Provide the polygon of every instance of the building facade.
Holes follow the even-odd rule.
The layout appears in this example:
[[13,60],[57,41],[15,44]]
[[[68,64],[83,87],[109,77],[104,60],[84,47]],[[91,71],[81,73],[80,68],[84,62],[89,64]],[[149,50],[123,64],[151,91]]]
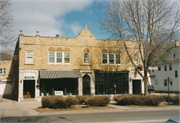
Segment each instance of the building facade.
[[0,63],[0,95],[11,95],[12,93],[12,73],[11,69],[12,61],[10,60],[1,60]]
[[158,60],[156,64],[156,65],[158,68],[158,70],[151,70],[151,81],[153,86],[154,84],[155,91],[160,92],[168,92],[168,77],[169,79],[169,91],[172,92],[179,92],[180,88],[179,77],[180,79],[180,53],[179,40],[176,40],[176,46],[167,50]]
[[[22,31],[20,31],[19,39],[16,46],[14,54],[13,63],[18,67],[13,69],[19,76],[13,79],[14,87],[14,94],[16,94],[19,102],[23,100],[26,97],[31,97],[36,99],[34,100],[40,100],[42,96],[47,94],[54,95],[55,91],[61,91],[65,95],[69,94],[76,95],[100,95],[123,94],[144,94],[144,84],[142,78],[138,75],[128,57],[125,51],[122,41],[112,40],[108,40],[96,39],[85,24],[85,28],[79,33],[77,37],[73,38],[66,38],[65,36],[61,37],[57,34],[56,37],[50,37],[40,36],[38,30],[36,36],[29,36],[23,35]],[[138,65],[141,64],[139,59],[135,41],[126,41],[134,62]]]

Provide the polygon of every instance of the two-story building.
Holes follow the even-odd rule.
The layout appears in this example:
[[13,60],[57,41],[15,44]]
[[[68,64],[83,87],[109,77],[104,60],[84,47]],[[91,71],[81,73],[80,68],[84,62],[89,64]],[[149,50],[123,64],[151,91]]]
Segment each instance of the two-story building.
[[11,69],[12,61],[10,60],[1,60],[0,63],[0,95],[11,95],[12,93],[12,74]]
[[[59,35],[52,37],[40,36],[38,30],[36,36],[28,36],[23,34],[22,29],[20,32],[19,38],[17,42],[14,54],[13,64],[18,66],[12,70],[19,76],[14,76],[13,81],[13,93],[18,97],[18,101],[22,101],[26,97],[31,97],[36,99],[34,100],[40,100],[42,95],[46,95],[47,92],[49,95],[53,95],[55,91],[62,91],[65,96],[70,93],[73,95],[99,95],[122,94],[144,94],[144,83],[142,79],[135,70],[127,55],[122,41],[110,40],[96,39],[85,24],[85,28],[74,38],[67,38],[64,36],[60,37]],[[139,65],[140,63],[136,46],[137,45],[135,41],[129,41],[125,41],[128,46],[128,50],[130,51],[135,64]]]
[[151,80],[153,86],[154,84],[155,91],[160,92],[168,92],[168,77],[169,79],[169,91],[172,92],[179,92],[180,88],[180,54],[179,40],[176,40],[175,43],[175,47],[170,48],[164,52],[164,54],[160,57],[159,58],[153,65],[158,67],[158,70],[151,70]]

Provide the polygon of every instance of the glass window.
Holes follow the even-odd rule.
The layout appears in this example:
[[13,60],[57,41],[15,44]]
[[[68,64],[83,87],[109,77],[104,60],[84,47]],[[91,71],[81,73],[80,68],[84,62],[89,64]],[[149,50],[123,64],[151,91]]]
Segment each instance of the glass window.
[[33,51],[26,51],[26,63],[33,63]]
[[167,71],[167,65],[164,65],[164,71]]
[[170,85],[173,85],[173,81],[174,80],[170,79]]
[[49,63],[55,63],[55,52],[49,52]]
[[64,63],[70,63],[70,53],[65,52],[64,55]]
[[178,78],[178,71],[175,71],[175,78]]
[[168,80],[164,79],[164,86],[167,86],[167,81]]
[[161,66],[158,66],[158,71],[161,71]]
[[116,64],[121,64],[120,58],[120,54],[116,54]]
[[6,68],[0,68],[0,74],[6,74]]
[[103,64],[107,64],[107,54],[102,54],[102,62]]
[[172,65],[170,63],[169,68],[169,70],[172,70]]
[[114,64],[114,54],[109,54],[109,64]]
[[84,63],[90,63],[89,60],[89,53],[84,53]]
[[138,55],[136,54],[135,53],[133,58],[134,64],[138,64]]
[[2,68],[0,68],[0,74],[4,74],[2,72]]
[[57,63],[62,63],[62,53],[61,52],[57,52]]

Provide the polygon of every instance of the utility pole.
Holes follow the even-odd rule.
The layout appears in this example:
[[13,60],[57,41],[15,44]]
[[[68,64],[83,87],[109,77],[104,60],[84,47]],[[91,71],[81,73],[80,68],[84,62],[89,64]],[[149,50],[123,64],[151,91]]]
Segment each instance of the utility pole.
[[170,101],[169,92],[169,77],[167,78],[168,82],[168,105],[170,105]]

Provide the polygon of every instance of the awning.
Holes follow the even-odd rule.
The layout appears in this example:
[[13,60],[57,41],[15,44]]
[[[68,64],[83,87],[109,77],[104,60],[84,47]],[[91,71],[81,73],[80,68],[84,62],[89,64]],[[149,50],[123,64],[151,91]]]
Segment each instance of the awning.
[[51,79],[66,78],[81,78],[82,76],[80,72],[81,71],[47,71],[44,70],[40,71],[40,79]]

